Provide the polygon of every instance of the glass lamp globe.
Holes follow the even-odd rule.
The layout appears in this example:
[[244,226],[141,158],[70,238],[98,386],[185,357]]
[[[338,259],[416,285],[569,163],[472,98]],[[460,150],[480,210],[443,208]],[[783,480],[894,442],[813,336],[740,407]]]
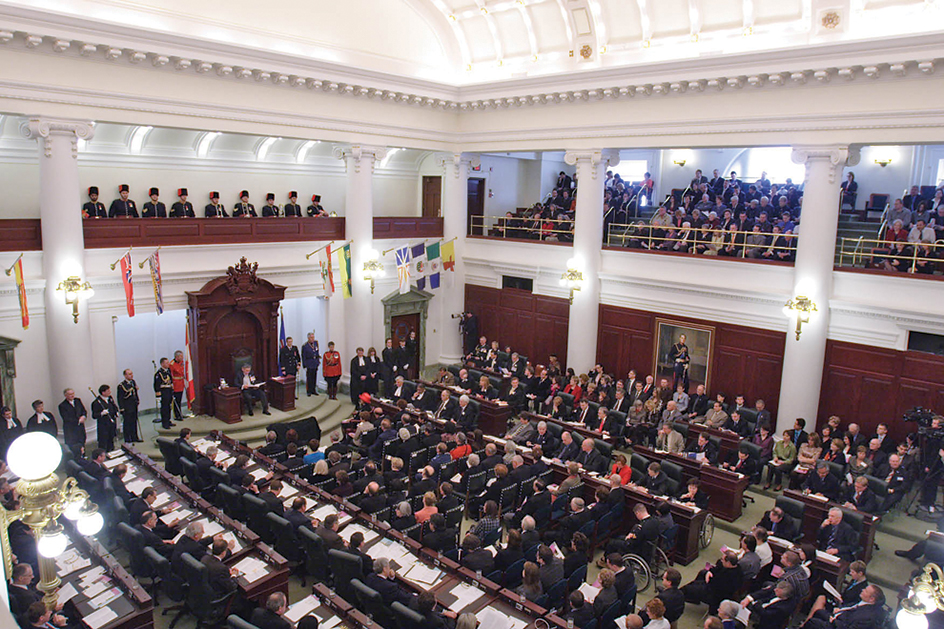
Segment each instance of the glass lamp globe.
[[68,538],[60,531],[52,535],[42,535],[37,543],[37,549],[41,555],[48,558],[52,558],[57,556],[64,552],[68,543]]
[[24,480],[39,480],[51,474],[58,468],[62,455],[61,447],[56,438],[45,432],[39,431],[24,434],[16,439],[11,445],[8,451],[7,462],[12,472]]
[[78,520],[82,515],[82,510],[86,503],[86,498],[78,498],[68,503],[63,510],[63,515],[70,520]]
[[900,609],[896,616],[896,624],[899,629],[928,629],[928,620],[924,614],[916,614],[908,612],[904,609]]
[[101,530],[104,523],[102,513],[96,512],[93,514],[82,518],[77,521],[77,529],[82,535],[89,536],[95,535],[97,533]]

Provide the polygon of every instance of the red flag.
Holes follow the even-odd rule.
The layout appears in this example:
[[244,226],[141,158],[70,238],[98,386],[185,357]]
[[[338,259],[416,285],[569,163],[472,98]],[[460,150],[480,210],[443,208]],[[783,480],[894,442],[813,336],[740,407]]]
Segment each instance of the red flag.
[[189,315],[185,333],[185,353],[184,357],[185,365],[185,391],[187,395],[188,407],[192,407],[193,401],[195,397],[191,356],[189,332]]
[[133,317],[135,313],[134,308],[133,288],[132,279],[132,261],[130,251],[121,258],[122,283],[124,287],[128,316]]

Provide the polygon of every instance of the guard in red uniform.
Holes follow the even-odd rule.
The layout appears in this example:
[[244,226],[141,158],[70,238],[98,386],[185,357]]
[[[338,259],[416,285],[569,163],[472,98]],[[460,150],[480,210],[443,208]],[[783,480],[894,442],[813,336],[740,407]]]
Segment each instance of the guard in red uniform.
[[339,352],[335,351],[335,344],[332,342],[328,342],[328,350],[323,356],[323,372],[327,385],[329,399],[337,400],[338,382],[342,372],[341,357]]
[[170,364],[170,370],[172,378],[173,390],[173,409],[175,421],[182,421],[182,404],[186,381],[186,369],[184,361],[184,353],[179,350],[174,353],[174,359]]

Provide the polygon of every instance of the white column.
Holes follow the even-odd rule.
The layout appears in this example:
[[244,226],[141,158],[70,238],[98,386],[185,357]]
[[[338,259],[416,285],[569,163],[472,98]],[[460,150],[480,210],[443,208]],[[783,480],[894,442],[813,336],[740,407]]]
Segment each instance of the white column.
[[[64,388],[73,388],[79,397],[88,393],[87,387],[92,386],[92,351],[89,310],[86,302],[81,302],[78,322],[73,322],[72,306],[65,303],[64,292],[55,290],[59,283],[72,275],[85,281],[83,225],[80,210],[82,205],[77,160],[77,139],[92,139],[95,130],[90,122],[47,118],[30,118],[22,130],[25,136],[37,139],[40,149],[40,203],[43,255],[45,322],[49,359],[51,388],[57,397]],[[50,409],[54,403],[46,402]],[[95,427],[88,426],[90,433]]]
[[470,167],[478,163],[478,156],[458,152],[440,157],[440,163],[443,169],[442,214],[444,221],[443,242],[455,239],[456,266],[454,272],[444,272],[440,288],[442,295],[442,318],[441,322],[442,340],[440,360],[441,364],[451,364],[459,362],[463,356],[462,338],[459,333],[458,321],[450,316],[465,310],[464,297],[465,280],[464,265],[464,245],[467,232],[468,208],[468,183]]
[[603,204],[605,175],[606,169],[619,163],[618,151],[585,150],[581,151],[566,151],[565,160],[569,165],[575,165],[578,184],[574,230],[573,263],[576,269],[582,272],[584,280],[581,290],[575,292],[569,315],[567,354],[567,366],[574,368],[577,373],[585,372],[596,363],[600,292],[600,255],[603,239]]
[[370,282],[364,279],[364,264],[373,248],[372,176],[375,163],[386,156],[386,148],[356,145],[349,147],[335,149],[335,156],[345,162],[347,171],[346,200],[345,217],[346,221],[345,232],[346,238],[352,241],[351,248],[352,297],[344,300],[340,289],[332,298],[335,302],[332,312],[338,300],[344,301],[344,335],[342,340],[335,330],[331,330],[342,357],[343,381],[349,380],[348,366],[358,347],[378,346],[372,335],[374,329],[373,296],[370,291]]
[[816,304],[817,311],[811,313],[809,322],[803,324],[801,337],[797,340],[795,333],[796,319],[792,318],[788,329],[784,354],[777,424],[778,433],[793,427],[796,418],[804,418],[810,431],[816,423],[824,364],[829,318],[829,300],[831,293],[836,240],[838,227],[840,191],[838,177],[847,161],[857,161],[858,154],[854,153],[851,160],[848,147],[840,146],[794,147],[792,158],[795,163],[806,165],[806,171],[801,219],[794,273],[793,293],[790,297],[807,296]]

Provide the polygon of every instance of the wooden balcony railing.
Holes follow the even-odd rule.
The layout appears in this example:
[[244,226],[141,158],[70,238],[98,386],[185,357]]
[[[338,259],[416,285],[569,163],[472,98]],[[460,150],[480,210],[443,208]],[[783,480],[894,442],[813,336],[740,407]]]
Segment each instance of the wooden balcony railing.
[[373,217],[373,239],[416,238],[421,239],[428,238],[441,238],[443,234],[443,219],[426,217]]

